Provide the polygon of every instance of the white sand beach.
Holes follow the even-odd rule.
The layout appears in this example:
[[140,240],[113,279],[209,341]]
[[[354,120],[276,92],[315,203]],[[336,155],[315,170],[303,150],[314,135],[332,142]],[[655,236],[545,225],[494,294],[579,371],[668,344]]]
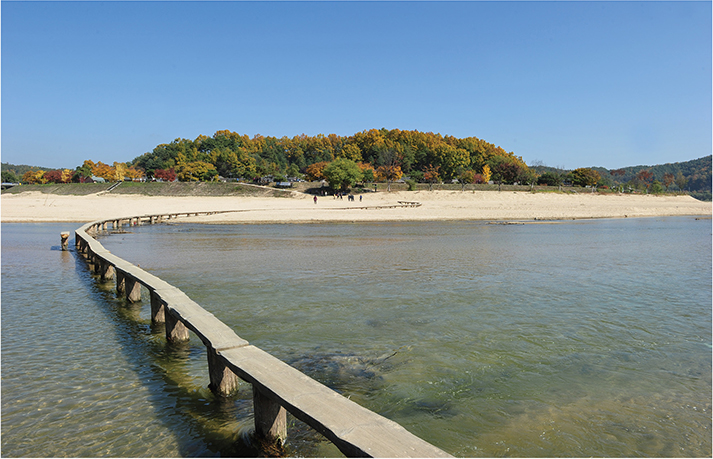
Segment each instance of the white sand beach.
[[[2,195],[0,212],[1,222],[86,222],[103,219],[176,212],[239,211],[198,217],[191,217],[184,220],[211,223],[228,223],[354,221],[496,220],[546,220],[673,216],[711,216],[712,204],[686,196],[620,195],[615,194],[502,192],[492,191],[419,191],[415,192],[381,192],[364,194],[361,202],[357,194],[354,201],[320,196],[315,204],[312,196],[295,192],[289,197],[152,197],[123,194],[105,194],[82,196],[55,195],[32,192]],[[421,202],[419,207],[389,207],[401,202]]]

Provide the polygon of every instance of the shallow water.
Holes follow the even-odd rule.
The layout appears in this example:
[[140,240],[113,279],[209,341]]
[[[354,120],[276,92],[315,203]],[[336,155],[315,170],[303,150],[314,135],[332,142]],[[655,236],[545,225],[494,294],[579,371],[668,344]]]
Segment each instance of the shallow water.
[[[585,221],[534,225],[490,225],[480,222],[283,225],[160,225],[137,227],[99,238],[106,248],[175,285],[249,341],[452,454],[466,456],[711,456],[711,221],[684,218]],[[98,286],[72,254],[49,249],[66,225],[2,225],[2,450],[6,456],[118,456],[236,455],[246,451],[239,441],[251,427],[248,386],[234,401],[220,403],[208,391],[205,352],[197,339],[180,349],[165,344],[160,330],[150,328],[147,300],[142,308],[117,301],[109,286]],[[336,450],[299,424],[290,429],[290,452],[301,455],[335,455]],[[41,278],[27,293],[24,280]]]

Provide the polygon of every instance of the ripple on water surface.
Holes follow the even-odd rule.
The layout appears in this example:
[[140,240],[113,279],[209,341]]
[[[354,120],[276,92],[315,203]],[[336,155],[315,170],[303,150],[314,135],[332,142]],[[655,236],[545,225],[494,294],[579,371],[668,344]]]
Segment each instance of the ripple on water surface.
[[[711,256],[710,222],[676,218],[498,226],[467,222],[441,223],[210,226],[192,225],[153,225],[100,239],[108,249],[172,283],[236,330],[238,334],[367,407],[385,415],[452,454],[467,456],[711,456]],[[111,292],[93,282],[71,254],[44,250],[56,240],[59,228],[18,224],[15,235],[3,224],[2,446],[4,456],[146,456],[148,451],[137,446],[137,438],[157,456],[237,454],[229,445],[243,437],[251,424],[249,390],[228,404],[216,402],[208,390],[204,350],[198,341],[180,348],[166,347],[160,332],[149,327],[147,310],[116,302]],[[296,455],[334,455],[314,434],[296,422],[290,439]],[[28,300],[25,279],[41,277]]]

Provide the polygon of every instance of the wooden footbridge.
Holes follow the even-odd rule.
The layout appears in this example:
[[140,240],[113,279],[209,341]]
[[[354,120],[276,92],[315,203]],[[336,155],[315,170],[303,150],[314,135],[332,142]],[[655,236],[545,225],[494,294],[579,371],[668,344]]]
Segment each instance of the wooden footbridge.
[[154,224],[186,216],[210,215],[220,212],[189,212],[128,217],[87,223],[75,231],[76,251],[85,258],[91,270],[104,281],[115,280],[117,292],[125,296],[129,302],[141,302],[142,287],[147,289],[150,297],[152,323],[165,323],[166,339],[171,342],[188,341],[191,332],[198,336],[207,349],[207,359],[211,390],[220,395],[228,395],[237,390],[240,379],[252,385],[255,426],[256,434],[274,441],[284,441],[287,436],[286,411],[290,413],[326,437],[346,456],[357,457],[452,457],[443,451],[410,433],[400,425],[369,410],[346,398],[241,338],[229,327],[192,300],[180,290],[157,277],[110,253],[93,237],[110,226],[116,230],[125,225]]

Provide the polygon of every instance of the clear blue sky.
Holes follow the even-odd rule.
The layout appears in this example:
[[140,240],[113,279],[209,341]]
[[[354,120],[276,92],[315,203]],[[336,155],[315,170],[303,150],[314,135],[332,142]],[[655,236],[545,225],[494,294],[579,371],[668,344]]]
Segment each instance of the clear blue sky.
[[225,129],[248,135],[283,136],[327,134],[351,135],[362,130],[385,127],[481,138],[523,157],[528,164],[538,160],[547,165],[570,168],[596,166],[609,168],[690,160],[712,154],[711,2],[42,2],[2,2],[2,162],[74,169],[86,159],[105,162],[128,161],[178,137],[191,139]]

